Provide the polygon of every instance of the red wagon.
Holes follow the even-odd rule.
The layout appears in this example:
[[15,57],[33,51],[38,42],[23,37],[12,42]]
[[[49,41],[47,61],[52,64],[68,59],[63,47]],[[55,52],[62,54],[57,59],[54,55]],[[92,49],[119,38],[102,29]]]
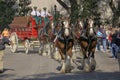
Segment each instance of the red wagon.
[[[39,28],[43,27],[44,26],[44,22],[42,20],[42,24],[36,26],[36,24],[35,19],[31,16],[26,16],[22,17],[15,17],[11,24],[10,25],[11,36],[10,37],[11,41],[15,44],[12,46],[11,45],[11,50],[12,52],[16,52],[18,47],[18,41],[20,40],[24,45],[25,53],[28,53],[29,51],[29,47],[33,47],[34,48],[36,46],[41,46],[39,45],[38,36],[38,32]],[[50,17],[50,19],[51,21],[52,17]]]

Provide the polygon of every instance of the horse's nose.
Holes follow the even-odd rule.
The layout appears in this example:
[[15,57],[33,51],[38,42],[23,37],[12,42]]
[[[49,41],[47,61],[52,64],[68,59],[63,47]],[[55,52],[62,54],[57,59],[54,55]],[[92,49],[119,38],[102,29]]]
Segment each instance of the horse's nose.
[[90,30],[90,34],[93,34],[94,32],[92,28]]

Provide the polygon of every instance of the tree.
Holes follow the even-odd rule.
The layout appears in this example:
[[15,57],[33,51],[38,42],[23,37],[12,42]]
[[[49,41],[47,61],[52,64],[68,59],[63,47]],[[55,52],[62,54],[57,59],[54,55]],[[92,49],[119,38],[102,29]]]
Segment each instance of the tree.
[[120,25],[119,21],[120,13],[120,0],[118,0],[117,5],[118,3],[117,8],[115,2],[117,0],[110,0],[110,1],[109,5],[113,13],[112,23],[112,27],[115,27]]
[[19,0],[19,7],[18,11],[20,16],[26,16],[28,13],[32,8],[28,6],[31,4],[31,0]]
[[15,14],[15,9],[14,11],[13,7],[16,2],[16,0],[0,0],[0,30],[2,30],[6,27],[8,27],[8,26],[12,21]]
[[65,8],[66,11],[70,14],[71,13],[70,8],[69,6],[68,8],[68,4],[67,6],[63,1],[59,0],[57,0],[58,3],[64,8]]
[[65,8],[70,15],[71,19],[71,22],[75,23],[76,21],[79,17],[84,18],[82,17],[87,18],[89,16],[94,16],[94,19],[98,21],[96,22],[99,22],[100,17],[99,19],[100,14],[98,13],[97,12],[97,7],[98,9],[97,4],[98,0],[69,0],[71,7],[67,7],[69,6],[67,5],[61,0],[57,0],[58,3],[64,8]]
[[69,0],[71,5],[71,15],[70,13],[71,18],[71,22],[74,24],[75,24],[79,16],[79,7],[78,9],[79,6],[77,2],[77,0]]
[[57,1],[64,9],[65,7],[66,12],[67,11],[71,18],[71,22],[74,23],[75,23],[76,19],[77,20],[79,12],[78,14],[79,11],[78,8],[77,0],[69,0],[71,6],[68,6],[64,1],[58,0]]

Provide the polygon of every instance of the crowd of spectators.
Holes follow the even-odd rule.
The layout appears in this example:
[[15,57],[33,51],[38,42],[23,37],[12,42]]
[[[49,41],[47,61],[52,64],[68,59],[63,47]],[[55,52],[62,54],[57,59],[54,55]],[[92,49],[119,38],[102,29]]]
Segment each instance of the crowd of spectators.
[[[110,52],[112,56],[109,57],[112,58],[116,58],[117,60],[117,53],[119,53],[120,49],[120,28],[116,28],[104,26],[100,26],[97,32],[97,42],[98,40],[97,45],[96,47],[98,51],[104,51],[102,52],[107,53],[108,50]],[[103,47],[103,50],[100,48]]]

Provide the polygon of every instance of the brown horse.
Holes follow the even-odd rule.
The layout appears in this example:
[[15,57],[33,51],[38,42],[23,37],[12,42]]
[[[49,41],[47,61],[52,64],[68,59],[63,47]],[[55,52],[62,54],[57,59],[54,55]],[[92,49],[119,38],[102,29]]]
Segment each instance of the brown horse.
[[78,39],[80,38],[82,30],[83,30],[83,25],[81,20],[79,19],[78,18],[75,25],[73,25],[73,34],[74,42],[74,46],[75,52],[79,46],[78,42],[80,41]]
[[83,67],[84,71],[89,72],[95,70],[96,64],[96,62],[94,58],[95,48],[96,48],[97,40],[94,28],[94,23],[92,19],[87,19],[84,23],[83,27],[84,25],[84,31],[83,29],[81,35],[79,39],[79,44],[80,44],[83,55]]
[[73,42],[72,33],[70,26],[70,22],[69,19],[64,19],[62,22],[62,24],[61,29],[59,34],[58,32],[58,35],[56,37],[54,43],[55,41],[55,45],[58,49],[62,59],[62,64],[61,71],[62,73],[71,72],[71,58],[73,54],[72,53]]
[[46,29],[46,31],[47,35],[44,34],[44,29],[42,28],[39,29],[38,34],[38,38],[40,43],[39,54],[40,54],[44,55],[43,53],[48,53],[48,54],[44,54],[49,56],[50,58],[51,56],[51,52],[52,54],[51,47],[51,41],[53,38],[53,33],[52,32],[54,25],[53,21],[52,20],[47,24]]

